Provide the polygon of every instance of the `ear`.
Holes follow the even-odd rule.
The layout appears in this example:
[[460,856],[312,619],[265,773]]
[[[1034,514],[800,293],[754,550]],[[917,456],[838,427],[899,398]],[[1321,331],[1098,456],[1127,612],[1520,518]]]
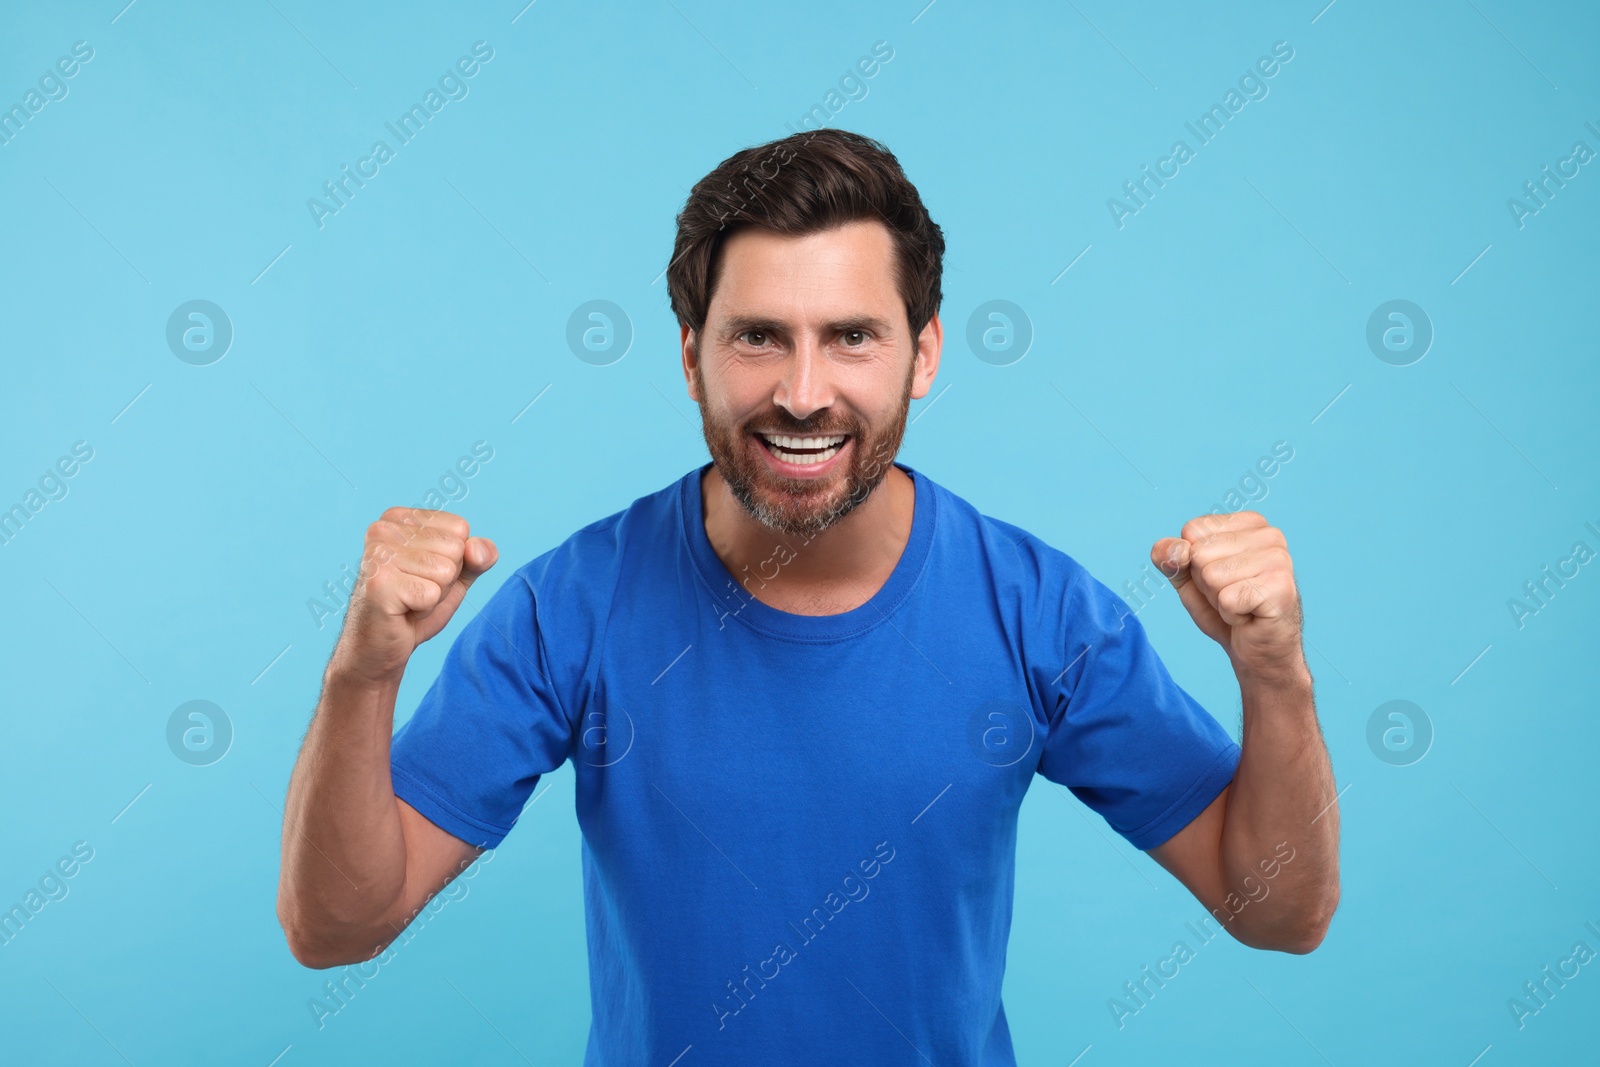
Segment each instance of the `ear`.
[[697,391],[695,369],[697,361],[696,348],[696,339],[693,330],[686,324],[680,324],[680,341],[682,352],[682,365],[690,398],[698,403],[704,401]]
[[939,316],[936,311],[917,338],[917,350],[914,356],[918,363],[913,380],[911,395],[912,399],[920,399],[929,392],[938,369],[942,349],[943,331]]

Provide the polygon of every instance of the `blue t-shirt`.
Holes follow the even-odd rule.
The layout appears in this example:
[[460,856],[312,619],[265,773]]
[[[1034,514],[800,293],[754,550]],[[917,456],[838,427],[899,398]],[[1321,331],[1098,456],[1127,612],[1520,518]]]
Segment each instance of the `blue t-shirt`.
[[1241,751],[1222,726],[1170,677],[1127,605],[1071,558],[1017,527],[994,519],[903,463],[916,488],[912,532],[892,575],[867,603],[838,615],[802,616],[775,609],[750,596],[807,546],[774,533],[771,556],[735,577],[717,557],[704,531],[700,480],[710,463],[585,529],[513,572],[455,638],[438,677],[392,743],[394,792],[450,834],[491,849],[510,831],[541,775],[572,759],[582,856],[592,1014],[586,1067],[854,1063],[1010,1066],[1015,1062],[1000,992],[1012,910],[1018,808],[1036,772],[1068,788],[1139,850],[1164,842],[1208,805],[1232,779]]

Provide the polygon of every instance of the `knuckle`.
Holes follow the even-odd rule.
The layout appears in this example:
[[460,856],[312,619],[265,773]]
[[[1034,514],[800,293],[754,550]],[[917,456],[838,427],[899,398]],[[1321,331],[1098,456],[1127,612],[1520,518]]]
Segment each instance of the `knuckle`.
[[443,592],[440,586],[428,578],[413,574],[407,574],[405,578],[406,589],[413,597],[417,603],[425,607],[432,607],[442,598]]
[[394,555],[393,549],[383,540],[379,539],[370,540],[365,550],[358,570],[360,577],[370,579],[384,568],[392,559]]
[[374,555],[364,559],[361,569],[360,577],[366,586],[380,590],[387,588],[392,580],[393,568],[389,566],[390,557],[383,555]]
[[405,541],[409,543],[425,532],[429,525],[428,512],[423,509],[412,509],[400,519],[399,524],[403,529],[405,534]]
[[441,584],[452,582],[459,572],[459,563],[447,555],[428,550],[417,550],[417,560],[429,578]]
[[400,526],[416,526],[425,523],[430,513],[427,509],[409,505],[390,508],[385,514],[386,518]]
[[1212,564],[1225,557],[1230,552],[1226,540],[1218,536],[1203,538],[1191,549],[1191,561],[1202,566]]

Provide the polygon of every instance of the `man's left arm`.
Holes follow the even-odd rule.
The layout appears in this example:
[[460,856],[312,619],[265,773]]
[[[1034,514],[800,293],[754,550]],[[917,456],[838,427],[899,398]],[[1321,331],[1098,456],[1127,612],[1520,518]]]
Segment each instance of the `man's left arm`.
[[1209,806],[1171,838],[1148,853],[1175,876],[1219,919],[1236,939],[1252,947],[1307,954],[1321,943],[1339,900],[1338,847],[1339,819],[1333,773],[1316,715],[1311,674],[1302,653],[1302,609],[1285,537],[1256,512],[1243,511],[1191,519],[1176,538],[1162,538],[1152,547],[1151,560],[1168,577],[1197,626],[1226,650],[1240,685],[1243,713],[1241,757],[1233,780]]

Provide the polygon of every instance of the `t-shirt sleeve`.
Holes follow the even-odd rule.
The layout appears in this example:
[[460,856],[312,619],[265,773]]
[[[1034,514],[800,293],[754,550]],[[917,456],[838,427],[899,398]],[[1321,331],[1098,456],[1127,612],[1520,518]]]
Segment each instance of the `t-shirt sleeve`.
[[1242,750],[1215,718],[1172,679],[1129,606],[1080,566],[1066,585],[1061,604],[1067,668],[1047,691],[1048,725],[1038,772],[1051,781],[1065,786],[1135,847],[1144,851],[1164,842],[1198,815],[1233,778]]
[[469,844],[485,849],[497,847],[511,829],[541,775],[559,767],[567,757],[573,732],[554,682],[538,614],[535,590],[521,570],[510,576],[460,632],[446,654],[440,673],[391,743],[391,768],[394,793],[438,826]]

